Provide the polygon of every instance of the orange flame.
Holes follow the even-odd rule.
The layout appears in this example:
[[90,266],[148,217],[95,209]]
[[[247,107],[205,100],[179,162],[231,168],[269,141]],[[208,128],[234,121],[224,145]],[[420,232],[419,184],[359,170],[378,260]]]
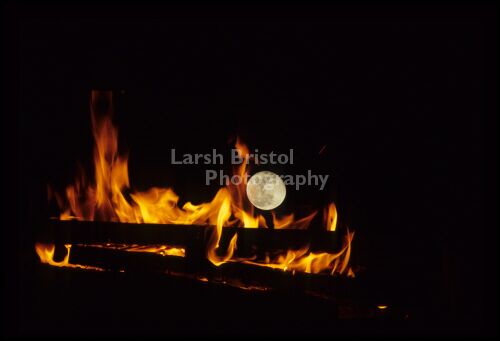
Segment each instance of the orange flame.
[[343,247],[338,253],[315,253],[309,251],[309,247],[305,247],[297,250],[289,250],[284,254],[280,255],[272,260],[268,259],[264,263],[253,261],[242,261],[245,263],[288,271],[296,271],[314,274],[327,271],[331,274],[345,274],[350,277],[354,277],[354,273],[351,268],[347,268],[350,259],[351,243],[355,233],[348,232]]
[[327,228],[328,231],[335,231],[336,229],[338,216],[336,207],[334,203],[333,202],[326,208],[325,209],[324,216],[325,220],[325,224]]
[[290,226],[294,221],[294,215],[293,213],[286,215],[282,216],[281,218],[277,217],[274,211],[272,212],[273,224],[274,228],[277,229],[286,228]]
[[275,213],[272,211],[273,223],[275,229],[291,228],[300,229],[307,229],[317,213],[317,211],[314,211],[307,216],[300,219],[295,220],[294,213],[288,214],[290,215],[285,215],[281,218],[277,217]]
[[[231,215],[237,220],[227,220],[224,226],[233,225],[249,228],[267,227],[266,219],[260,214],[255,216],[253,207],[246,198],[246,184],[248,163],[244,161],[234,170],[235,174],[240,176],[243,180],[238,186],[231,183],[227,184],[227,193],[219,191],[211,202],[197,205],[187,202],[182,208],[178,206],[179,196],[170,188],[158,188],[154,187],[144,192],[131,192],[128,171],[128,158],[118,154],[118,132],[112,123],[113,109],[111,92],[93,91],[90,100],[92,128],[95,144],[93,155],[95,183],[91,182],[81,170],[73,185],[66,187],[65,200],[55,193],[55,198],[62,210],[59,219],[98,220],[137,223],[188,224],[215,224],[222,197],[230,196]],[[294,220],[294,214],[278,218],[273,214],[275,228],[293,227],[298,228],[307,228],[317,212],[316,211],[301,219]],[[245,161],[249,156],[248,147],[237,138],[235,145],[240,157]],[[48,194],[52,197],[52,189]]]
[[63,260],[58,262],[54,261],[55,245],[53,244],[46,244],[38,243],[35,245],[35,249],[39,257],[41,262],[47,264],[54,266],[61,267],[68,266],[69,262],[69,257],[70,253],[71,245],[65,245],[67,252]]
[[[185,203],[182,207],[178,207],[179,197],[171,188],[160,188],[154,187],[142,192],[131,190],[128,172],[128,157],[118,154],[118,132],[112,122],[113,111],[112,92],[92,91],[90,102],[92,129],[95,144],[93,153],[94,169],[94,181],[87,178],[83,171],[79,172],[74,184],[66,188],[64,198],[51,190],[48,197],[54,197],[61,209],[60,219],[97,220],[133,223],[182,224],[206,224],[215,226],[207,247],[207,258],[217,266],[231,259],[236,245],[236,234],[232,239],[224,256],[220,255],[218,248],[223,226],[238,226],[248,228],[268,227],[263,215],[254,213],[254,208],[246,197],[246,177],[249,165],[246,161],[249,155],[249,148],[238,138],[234,144],[240,156],[244,161],[233,170],[235,175],[239,175],[244,180],[238,185],[229,183],[218,191],[212,201],[199,204]],[[346,271],[350,253],[350,242],[353,236],[348,233],[348,245],[342,249],[341,254],[316,254],[303,250],[290,251],[281,258],[275,260],[278,267],[295,269],[308,272],[323,271],[325,267],[331,267],[335,264],[335,271],[342,273]],[[272,211],[273,225],[275,229],[290,228],[307,229],[318,212],[314,211],[305,217],[296,220],[293,213],[279,217]],[[337,222],[337,212],[333,202],[325,212],[327,230],[335,231]]]
[[52,266],[59,267],[67,267],[88,269],[100,271],[104,271],[104,269],[98,267],[77,265],[69,263],[69,259],[70,255],[71,245],[69,244],[64,245],[67,251],[66,255],[62,261],[54,261],[55,248],[55,244],[50,244],[36,243],[35,248],[36,252],[40,259],[41,263],[48,264]]
[[[233,254],[236,244],[237,238],[237,234],[234,235],[229,244],[228,250],[225,256],[219,256],[216,252],[219,247],[219,243],[222,233],[222,228],[231,216],[230,203],[229,197],[227,195],[221,204],[221,206],[218,212],[216,227],[212,234],[208,243],[207,252],[207,257],[214,265],[218,266],[226,262],[232,258]],[[227,192],[224,190],[220,190],[222,191]]]

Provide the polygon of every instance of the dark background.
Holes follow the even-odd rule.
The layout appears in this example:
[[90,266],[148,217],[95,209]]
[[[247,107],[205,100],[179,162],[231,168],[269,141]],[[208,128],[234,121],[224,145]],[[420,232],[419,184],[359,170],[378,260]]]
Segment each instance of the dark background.
[[132,188],[171,185],[182,198],[197,202],[209,200],[218,188],[203,186],[205,166],[170,166],[169,148],[188,153],[201,153],[215,148],[224,153],[236,135],[261,152],[296,150],[296,165],[271,169],[280,173],[304,174],[307,169],[331,176],[324,193],[312,188],[290,192],[280,212],[307,212],[336,200],[342,226],[354,228],[353,262],[365,267],[378,284],[376,295],[405,307],[421,322],[416,330],[425,335],[438,332],[455,335],[494,333],[497,310],[497,149],[496,83],[497,67],[496,7],[447,6],[263,7],[63,7],[9,6],[5,12],[4,37],[5,45],[4,70],[12,78],[4,78],[5,96],[16,104],[4,111],[4,188],[14,188],[3,193],[13,207],[4,206],[5,267],[8,320],[14,334],[37,334],[27,313],[34,303],[22,297],[34,291],[31,271],[35,264],[34,233],[52,213],[46,199],[46,184],[62,189],[73,180],[77,163],[91,170],[92,137],[90,129],[89,96],[92,89],[114,89],[121,152],[128,152]]

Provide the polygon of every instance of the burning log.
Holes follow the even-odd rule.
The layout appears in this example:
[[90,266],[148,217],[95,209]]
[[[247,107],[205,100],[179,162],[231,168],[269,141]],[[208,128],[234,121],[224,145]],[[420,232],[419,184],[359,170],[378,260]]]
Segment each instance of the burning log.
[[186,245],[202,238],[204,226],[192,225],[171,225],[149,224],[139,224],[93,221],[81,221],[73,220],[63,221],[54,219],[49,221],[44,230],[40,231],[39,240],[57,242],[65,244],[82,244],[103,243],[132,244],[141,244],[146,245],[161,244]]
[[215,283],[219,283],[237,287],[241,289],[266,291],[275,290],[283,293],[294,294],[304,293],[330,300],[340,296],[346,297],[347,283],[353,283],[350,279],[337,276],[323,275],[314,275],[305,273],[286,271],[237,262],[228,262],[220,266],[215,266],[206,260],[202,261],[195,267],[187,258],[172,256],[164,256],[157,254],[145,252],[132,252],[123,250],[106,248],[98,245],[91,246],[73,245],[69,250],[69,263],[93,269],[95,268],[130,273],[151,273],[158,272]]
[[94,246],[72,245],[69,258],[69,263],[95,267],[108,270],[134,272],[163,272],[168,271],[187,272],[189,267],[188,263],[184,261],[182,257],[170,256],[164,256],[148,252],[133,252],[104,247]]
[[[41,230],[38,241],[59,244],[85,244],[108,243],[151,245],[166,244],[172,246],[183,246],[186,250],[187,257],[200,256],[205,253],[206,241],[214,230],[214,226],[201,225],[142,224],[72,220],[66,221],[50,220],[45,229]],[[290,229],[246,228],[224,227],[220,241],[221,246],[226,246],[234,235],[238,234],[237,245],[238,256],[243,257],[266,251],[298,249],[308,245],[310,250],[314,252],[338,252],[341,247],[338,235],[335,231],[325,231]]]

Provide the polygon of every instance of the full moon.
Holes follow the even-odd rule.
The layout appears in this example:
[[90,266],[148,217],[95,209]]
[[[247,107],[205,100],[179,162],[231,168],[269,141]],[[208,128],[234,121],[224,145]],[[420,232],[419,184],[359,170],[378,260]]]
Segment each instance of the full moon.
[[286,187],[282,179],[275,173],[268,171],[262,171],[253,175],[248,181],[246,189],[247,196],[250,202],[256,207],[263,210],[271,210],[279,206],[284,201],[286,194]]

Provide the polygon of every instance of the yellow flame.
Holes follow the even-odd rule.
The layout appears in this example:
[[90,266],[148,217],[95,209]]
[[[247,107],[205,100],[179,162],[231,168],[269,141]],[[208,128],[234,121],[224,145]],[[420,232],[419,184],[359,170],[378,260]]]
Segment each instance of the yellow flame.
[[335,231],[336,229],[338,216],[336,207],[334,203],[333,202],[326,208],[325,209],[324,216],[325,220],[325,224],[327,228],[328,231]]
[[325,252],[319,253],[310,252],[309,246],[296,250],[287,250],[286,253],[279,255],[272,260],[267,258],[265,262],[259,262],[252,260],[241,260],[245,263],[269,268],[280,269],[284,271],[296,271],[308,273],[318,273],[327,271],[331,274],[343,274],[347,271],[348,277],[354,277],[354,273],[351,268],[347,269],[350,257],[351,243],[355,234],[348,231],[343,247],[338,253],[329,253]]
[[[213,199],[205,203],[195,204],[188,202],[179,208],[179,196],[170,188],[160,188],[154,187],[142,192],[131,190],[128,171],[128,157],[118,154],[118,131],[112,122],[113,110],[112,92],[92,91],[90,102],[92,129],[95,144],[93,153],[94,169],[94,179],[90,179],[80,170],[73,185],[67,186],[64,197],[50,190],[49,196],[55,198],[61,210],[60,219],[94,220],[113,221],[133,223],[184,224],[199,224],[214,225],[215,229],[207,248],[207,256],[212,263],[219,265],[231,259],[236,245],[236,235],[232,238],[225,256],[219,256],[217,250],[223,226],[237,226],[249,228],[267,227],[266,219],[262,215],[254,213],[254,208],[246,197],[246,181],[249,164],[244,161],[233,170],[234,174],[241,176],[243,180],[239,185],[229,183],[218,191]],[[275,260],[280,268],[287,269],[296,269],[300,271],[320,271],[326,264],[336,272],[350,274],[348,264],[351,250],[350,241],[353,237],[348,233],[349,244],[344,250],[342,256],[331,254],[316,254],[301,250],[289,250],[283,259]],[[316,215],[317,210],[302,218],[296,220],[293,213],[279,217],[272,211],[273,225],[275,229],[290,228],[306,229]],[[333,202],[325,213],[328,231],[336,231],[337,213]],[[234,144],[241,158],[245,161],[249,155],[249,148],[238,138]],[[180,250],[171,252],[180,254]]]
[[104,269],[98,267],[78,265],[69,263],[70,253],[71,249],[71,245],[69,244],[64,245],[67,251],[67,252],[63,260],[58,262],[54,261],[55,245],[51,244],[35,243],[35,248],[36,252],[40,259],[41,263],[48,264],[52,266],[59,267],[67,267],[88,269],[93,270],[100,271],[104,271]]
[[[221,198],[220,190],[211,202],[203,203],[196,205],[188,202],[182,208],[178,206],[179,196],[170,188],[152,188],[143,192],[131,191],[128,170],[128,158],[118,154],[118,132],[112,122],[113,110],[112,93],[108,91],[92,91],[90,103],[91,113],[92,131],[95,143],[93,155],[94,163],[94,184],[87,178],[83,171],[78,172],[74,185],[67,186],[64,199],[58,195],[54,195],[61,209],[60,220],[66,219],[115,221],[131,223],[196,224],[210,224],[215,225]],[[268,227],[265,218],[261,215],[255,215],[253,207],[246,198],[246,176],[248,172],[248,162],[243,162],[234,169],[234,173],[242,177],[243,181],[236,186],[230,183],[226,186],[230,199],[230,211],[235,220],[226,220],[225,225],[235,225],[249,228]],[[316,213],[314,212],[304,218],[296,220],[290,220],[291,215],[280,218],[285,224],[275,217],[275,227],[280,228],[290,227],[299,228],[306,228]],[[243,160],[247,159],[249,155],[248,147],[238,138],[235,144],[236,149]]]
[[222,228],[227,221],[230,217],[231,213],[230,208],[230,201],[229,197],[224,198],[218,213],[216,227],[212,233],[208,242],[207,255],[208,260],[214,264],[214,265],[218,266],[226,262],[232,258],[234,250],[236,246],[237,234],[233,236],[229,244],[227,252],[225,256],[219,256],[216,252],[219,247],[219,244],[222,233]]
[[50,244],[36,243],[35,249],[39,257],[41,262],[47,264],[58,267],[68,266],[69,262],[69,257],[70,253],[71,245],[65,245],[67,252],[63,260],[58,262],[54,261],[55,246],[54,244]]

